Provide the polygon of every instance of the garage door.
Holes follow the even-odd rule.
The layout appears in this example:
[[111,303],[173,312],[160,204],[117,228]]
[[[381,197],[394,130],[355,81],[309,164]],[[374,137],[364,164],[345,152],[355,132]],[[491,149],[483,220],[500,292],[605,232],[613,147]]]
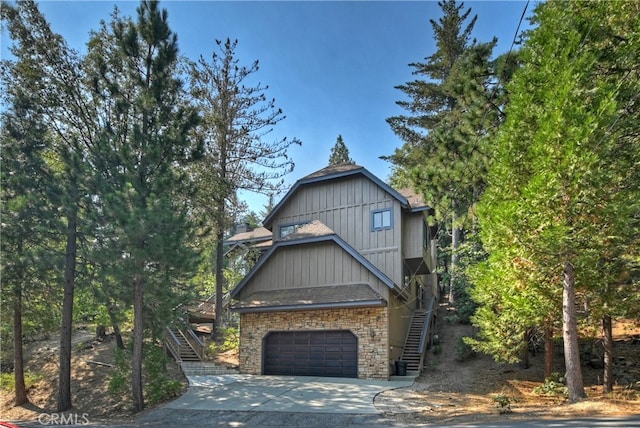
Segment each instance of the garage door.
[[263,341],[263,374],[268,375],[320,376],[327,377],[350,377],[357,378],[357,339],[352,332],[344,330],[330,331],[313,331],[271,332]]

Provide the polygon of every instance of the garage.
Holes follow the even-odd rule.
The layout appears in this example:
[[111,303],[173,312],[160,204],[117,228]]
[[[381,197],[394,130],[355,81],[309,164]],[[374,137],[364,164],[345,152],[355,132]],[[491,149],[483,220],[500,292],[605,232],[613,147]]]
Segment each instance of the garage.
[[263,374],[270,375],[319,376],[326,377],[346,377],[357,378],[358,370],[358,349],[356,336],[348,330],[329,330],[325,331],[301,331],[271,332],[263,339]]

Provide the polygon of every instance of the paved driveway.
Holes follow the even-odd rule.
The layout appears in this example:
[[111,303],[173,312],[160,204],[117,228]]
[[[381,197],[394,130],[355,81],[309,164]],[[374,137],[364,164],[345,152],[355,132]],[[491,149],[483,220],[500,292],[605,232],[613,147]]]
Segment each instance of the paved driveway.
[[412,381],[379,381],[339,378],[235,375],[223,375],[219,376],[197,376],[189,377],[190,387],[183,396],[163,406],[164,409],[187,410],[281,412],[371,414],[380,413],[373,404],[374,398],[377,394],[385,390],[412,385]]

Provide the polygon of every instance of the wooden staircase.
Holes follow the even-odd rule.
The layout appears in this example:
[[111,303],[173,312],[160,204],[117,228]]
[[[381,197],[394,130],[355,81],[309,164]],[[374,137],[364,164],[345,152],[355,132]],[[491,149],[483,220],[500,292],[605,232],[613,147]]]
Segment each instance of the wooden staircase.
[[202,361],[204,358],[204,345],[190,329],[186,332],[174,326],[170,327],[167,327],[165,343],[170,352],[178,363],[181,363],[185,361]]
[[422,361],[422,355],[420,351],[420,345],[423,332],[423,328],[425,324],[425,319],[429,311],[422,309],[414,311],[405,343],[401,360],[407,362],[407,372],[420,372]]

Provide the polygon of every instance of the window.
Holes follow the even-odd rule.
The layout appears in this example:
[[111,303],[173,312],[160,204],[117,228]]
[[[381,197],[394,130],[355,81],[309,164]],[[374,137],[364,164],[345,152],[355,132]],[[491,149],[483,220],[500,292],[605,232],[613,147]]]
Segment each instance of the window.
[[302,223],[291,224],[280,226],[280,238],[284,238],[284,237],[297,231],[300,227],[301,227],[308,223],[306,222]]
[[392,210],[390,209],[386,209],[382,210],[372,211],[371,222],[371,230],[374,231],[387,229],[391,229],[393,227]]

